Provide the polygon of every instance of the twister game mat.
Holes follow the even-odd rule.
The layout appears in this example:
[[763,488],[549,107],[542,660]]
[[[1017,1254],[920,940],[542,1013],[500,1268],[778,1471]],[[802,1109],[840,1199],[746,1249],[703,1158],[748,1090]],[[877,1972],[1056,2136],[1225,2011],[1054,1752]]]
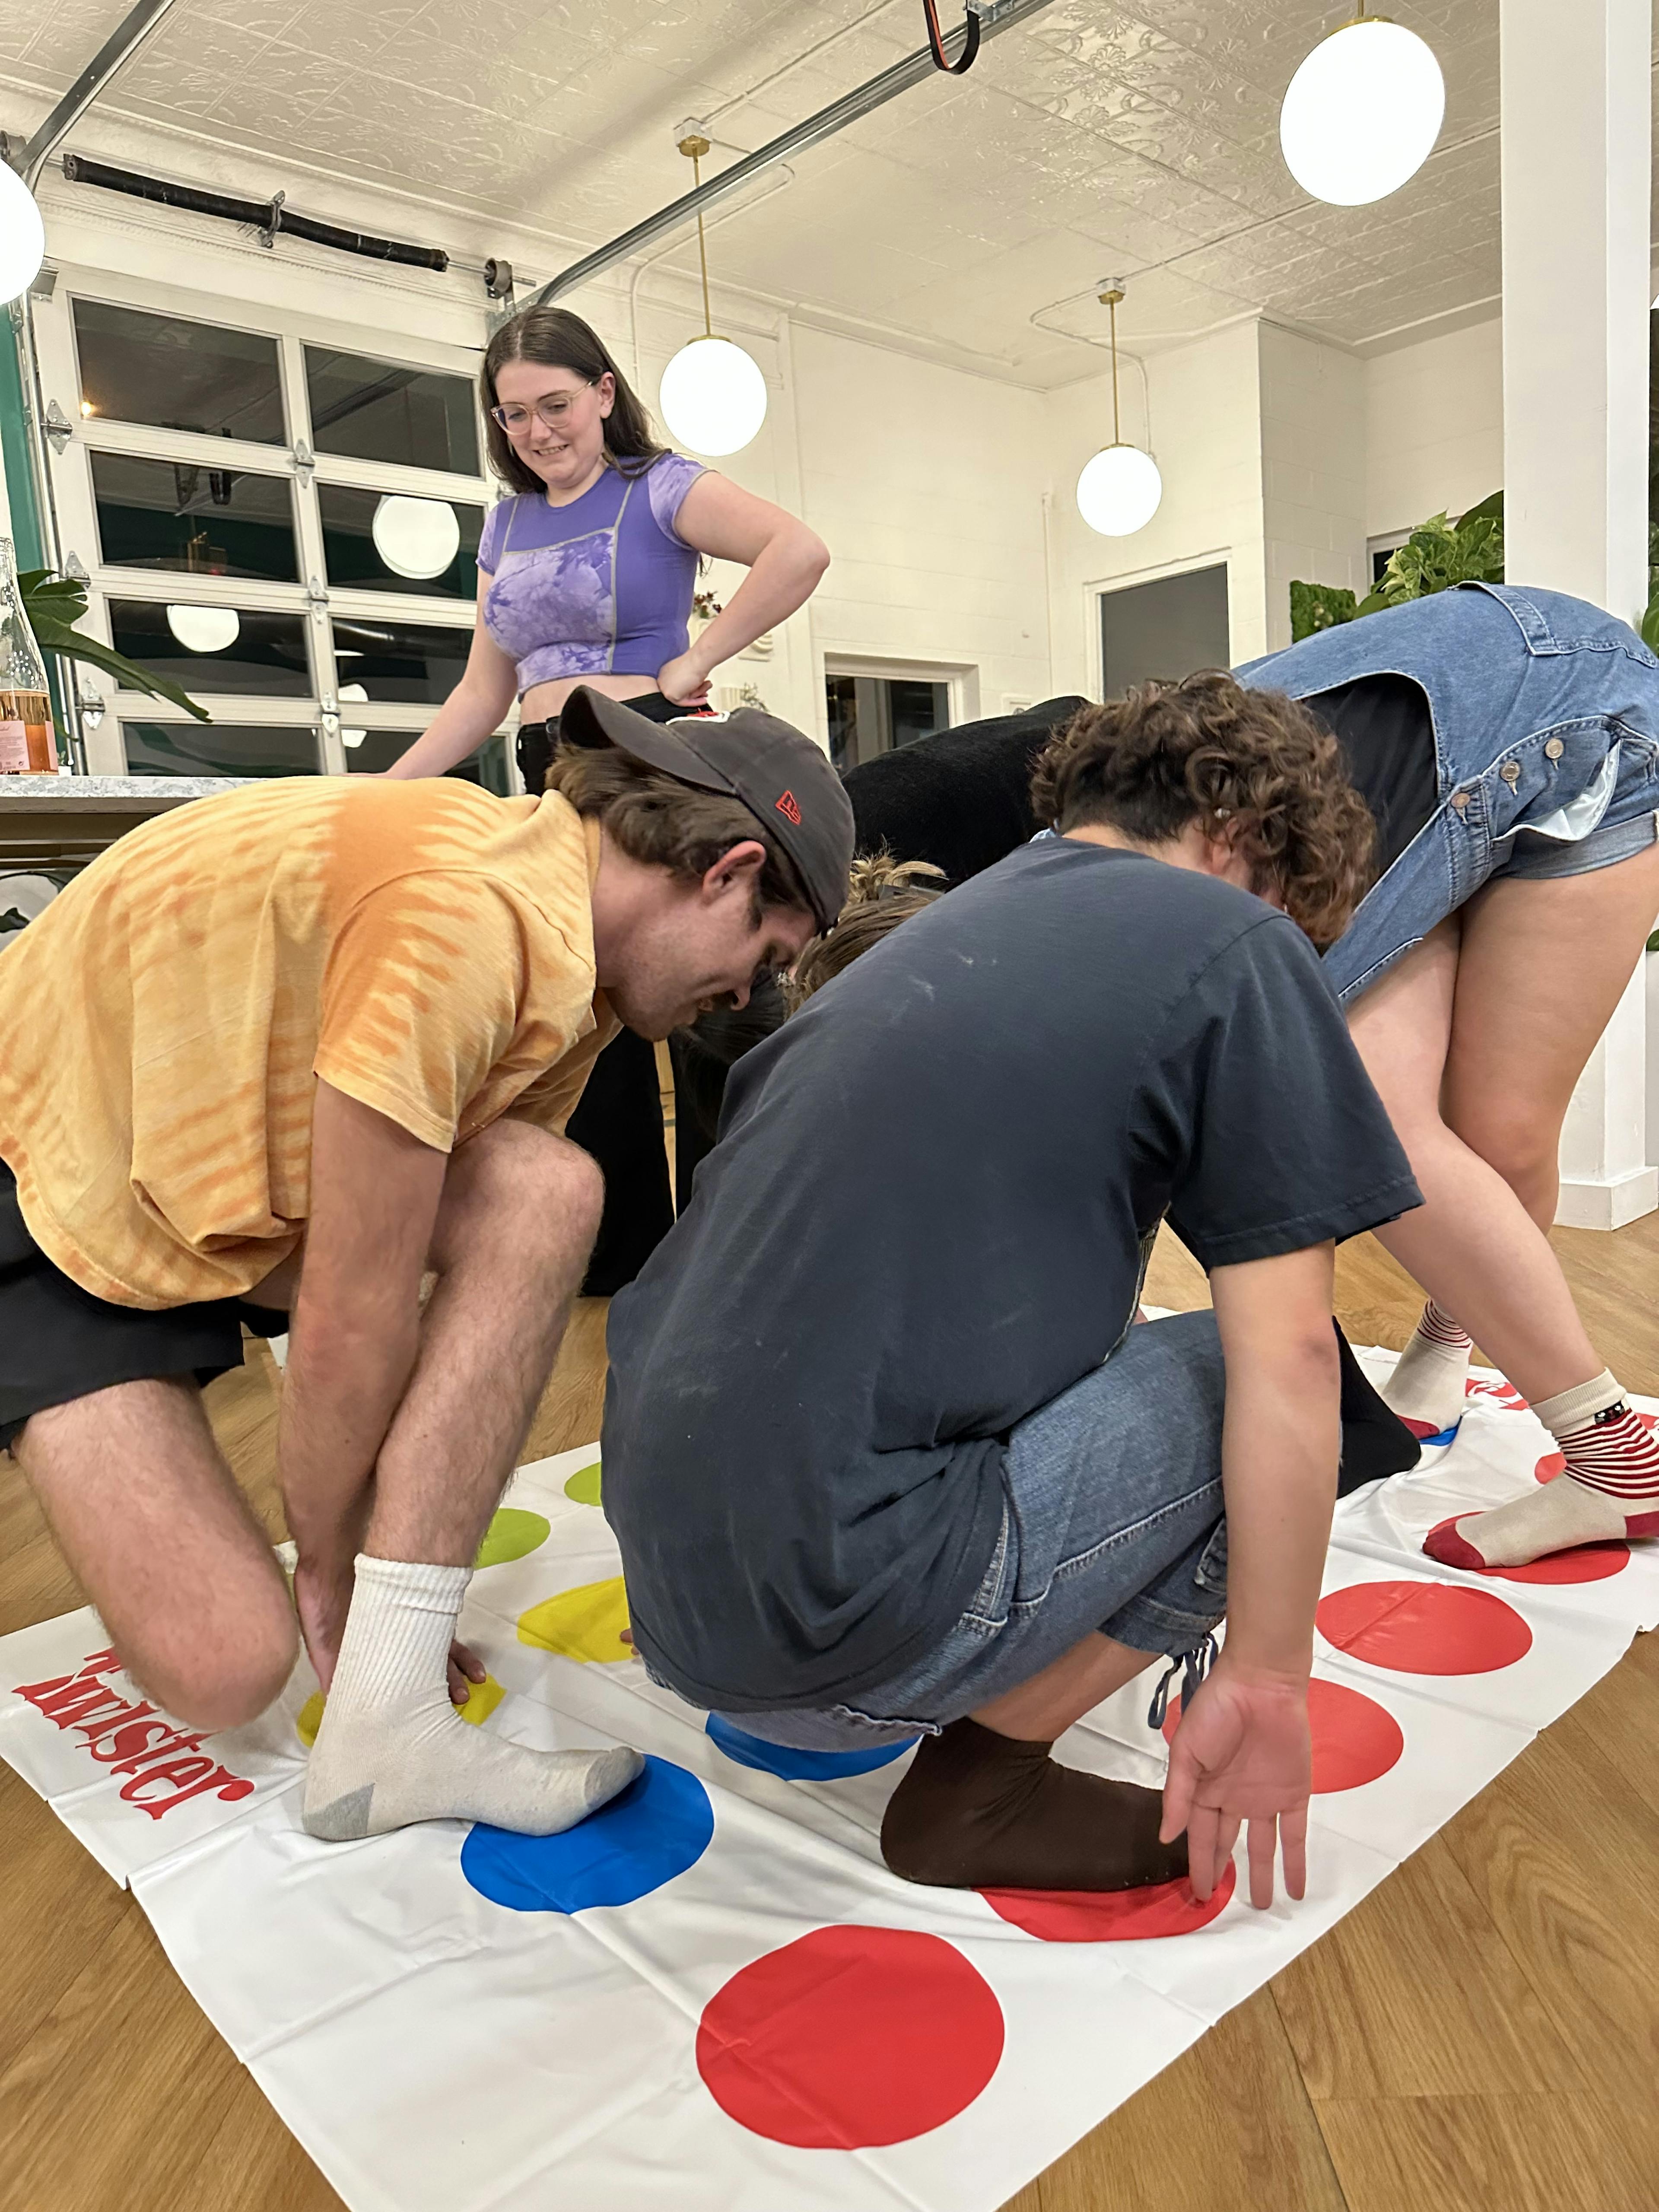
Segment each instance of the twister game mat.
[[[1501,1377],[1476,1375],[1459,1433],[1427,1468],[1364,1490],[1339,1506],[1318,1621],[1309,1898],[1253,1913],[1229,1881],[1201,1908],[1183,1884],[1122,1897],[919,1890],[889,1875],[878,1856],[878,1821],[908,1747],[848,1756],[782,1752],[691,1709],[650,1682],[622,1640],[626,1606],[594,1448],[523,1468],[490,1528],[461,1626],[490,1672],[467,1717],[542,1747],[626,1741],[647,1753],[647,1771],[610,1807],[568,1835],[539,1841],[448,1821],[347,1845],[313,1842],[299,1825],[301,1774],[320,1706],[307,1668],[256,1726],[205,1738],[171,1723],[126,1679],[93,1613],[81,1611],[0,1639],[0,1751],[116,1880],[130,1885],[187,1986],[353,2212],[992,2212],[1355,1905],[1659,1622],[1659,1546],[1596,1545],[1525,1570],[1468,1577],[1437,1566],[1418,1547],[1430,1527],[1559,1473],[1553,1440]],[[1067,1762],[1156,1785],[1166,1746],[1147,1719],[1156,1669],[1091,1714],[1060,1747]],[[1362,1355],[1379,1378],[1394,1355]]]

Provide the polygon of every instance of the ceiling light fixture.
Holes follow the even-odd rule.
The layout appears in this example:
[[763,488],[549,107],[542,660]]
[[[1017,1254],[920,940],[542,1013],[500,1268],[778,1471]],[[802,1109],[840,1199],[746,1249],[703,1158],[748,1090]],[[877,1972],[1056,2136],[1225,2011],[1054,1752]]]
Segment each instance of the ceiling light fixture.
[[0,160],[0,306],[23,295],[40,272],[45,258],[45,226],[38,204],[23,178],[3,160]]
[[1443,118],[1446,89],[1440,67],[1432,50],[1416,33],[1388,18],[1367,16],[1359,0],[1357,15],[1321,42],[1304,60],[1289,85],[1281,108],[1280,137],[1284,158],[1293,177],[1311,196],[1333,205],[1371,204],[1398,190],[1419,170],[1436,144]]
[[[738,451],[755,439],[766,416],[768,397],[764,374],[750,356],[738,346],[713,332],[703,217],[700,207],[696,219],[706,331],[681,348],[665,369],[659,391],[663,416],[674,439],[697,453],[716,458]],[[679,150],[693,162],[695,186],[701,187],[700,161],[711,147],[700,125],[686,125],[678,141]]]
[[240,637],[240,616],[235,610],[226,608],[169,605],[165,611],[167,625],[174,638],[189,651],[199,653],[212,653],[226,650]]
[[1116,537],[1130,535],[1145,526],[1156,513],[1162,498],[1162,477],[1155,462],[1144,450],[1121,441],[1115,312],[1126,295],[1121,280],[1112,284],[1098,296],[1109,310],[1114,416],[1114,441],[1089,460],[1079,475],[1075,493],[1079,508],[1085,523],[1098,533]]
[[410,580],[431,580],[442,574],[454,561],[460,544],[459,519],[448,501],[404,495],[391,495],[380,498],[371,523],[372,539],[382,562],[392,574]]

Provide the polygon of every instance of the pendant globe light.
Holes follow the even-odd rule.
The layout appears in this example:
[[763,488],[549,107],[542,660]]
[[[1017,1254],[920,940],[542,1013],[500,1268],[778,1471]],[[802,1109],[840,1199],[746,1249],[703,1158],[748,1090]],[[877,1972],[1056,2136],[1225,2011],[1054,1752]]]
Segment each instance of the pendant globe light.
[[1076,488],[1077,503],[1085,524],[1101,534],[1116,537],[1130,535],[1145,526],[1156,513],[1162,498],[1162,477],[1153,459],[1142,449],[1121,441],[1115,313],[1126,295],[1120,283],[1099,295],[1110,313],[1114,422],[1114,441],[1092,457],[1080,473]]
[[1400,188],[1418,171],[1435,145],[1444,117],[1444,81],[1434,52],[1417,33],[1387,18],[1367,16],[1359,0],[1358,13],[1308,54],[1291,82],[1281,108],[1280,138],[1285,163],[1304,191],[1329,204],[1356,205],[1374,203]]
[[[745,350],[713,332],[703,217],[698,210],[697,229],[706,331],[681,348],[665,368],[659,391],[662,415],[675,441],[700,453],[719,457],[740,450],[755,438],[765,418],[768,399],[764,374]],[[710,149],[710,142],[698,129],[688,128],[678,149],[692,161],[696,185],[700,185],[700,161]]]
[[24,295],[41,269],[45,254],[45,231],[40,207],[24,179],[3,160],[0,160],[0,306]]

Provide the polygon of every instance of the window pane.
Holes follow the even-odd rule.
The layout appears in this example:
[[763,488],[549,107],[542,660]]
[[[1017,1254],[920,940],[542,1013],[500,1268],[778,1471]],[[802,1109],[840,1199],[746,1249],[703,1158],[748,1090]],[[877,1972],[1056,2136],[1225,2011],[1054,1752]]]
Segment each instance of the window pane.
[[485,515],[482,506],[414,499],[339,486],[318,486],[328,582],[336,586],[472,600],[477,597],[477,556]]
[[149,670],[169,678],[192,695],[228,692],[283,697],[313,696],[305,617],[296,615],[246,612],[221,607],[112,599],[109,610],[114,649]]
[[186,776],[283,777],[320,773],[320,759],[316,732],[310,727],[258,727],[217,724],[125,722],[122,726],[129,775]]
[[270,337],[79,299],[73,305],[81,373],[83,416],[281,446],[286,443],[276,342]]
[[948,726],[949,710],[949,687],[947,684],[896,678],[887,684],[888,700],[892,746],[900,747]]
[[101,556],[106,564],[146,569],[286,581],[299,580],[291,492],[288,478],[94,452],[91,461]]
[[[348,772],[378,774],[388,768],[416,742],[418,732],[358,731],[348,727],[343,731]],[[499,732],[471,756],[445,773],[451,776],[472,782],[500,796],[507,796],[511,788],[507,769],[507,738]]]
[[316,452],[465,475],[479,474],[479,453],[472,386],[461,376],[307,346],[304,356]]
[[343,708],[354,701],[441,703],[461,679],[471,644],[472,633],[466,629],[375,622],[354,622],[336,617],[332,626]]
[[831,763],[838,773],[843,774],[858,763],[858,721],[855,678],[831,674],[826,677],[826,694]]

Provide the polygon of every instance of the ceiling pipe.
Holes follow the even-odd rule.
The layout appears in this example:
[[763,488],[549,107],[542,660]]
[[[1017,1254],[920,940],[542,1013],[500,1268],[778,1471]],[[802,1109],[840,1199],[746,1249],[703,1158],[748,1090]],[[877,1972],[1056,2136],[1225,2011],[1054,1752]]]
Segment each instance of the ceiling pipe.
[[[938,73],[931,47],[924,46],[865,83],[553,276],[520,303],[521,307],[550,305],[614,264],[628,258],[730,197],[764,170],[828,139],[918,83]],[[976,8],[969,11],[977,15],[981,45],[1041,11],[1053,0],[987,0]],[[968,41],[966,22],[944,36],[943,47],[954,58]]]
[[13,163],[33,191],[47,158],[113,76],[141,49],[173,8],[176,0],[138,0],[16,155]]

